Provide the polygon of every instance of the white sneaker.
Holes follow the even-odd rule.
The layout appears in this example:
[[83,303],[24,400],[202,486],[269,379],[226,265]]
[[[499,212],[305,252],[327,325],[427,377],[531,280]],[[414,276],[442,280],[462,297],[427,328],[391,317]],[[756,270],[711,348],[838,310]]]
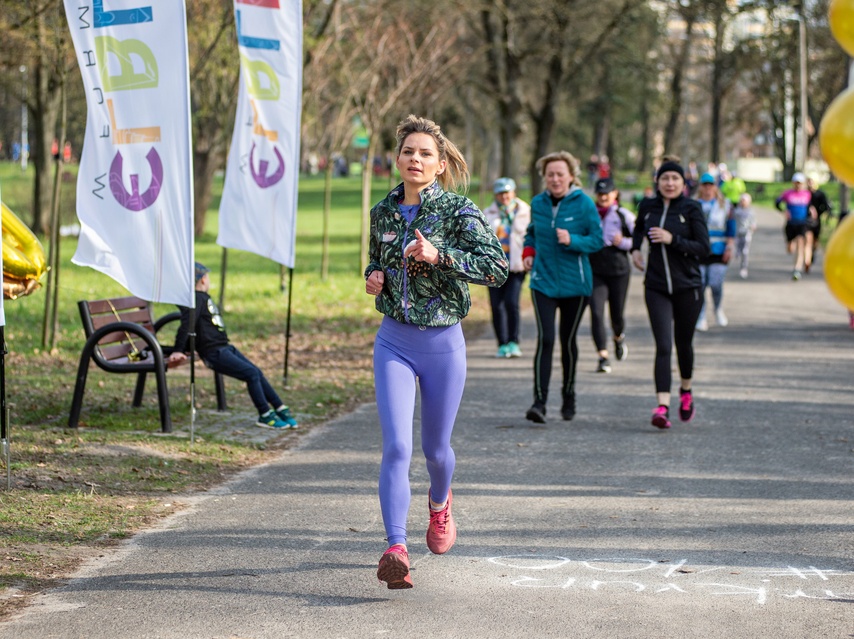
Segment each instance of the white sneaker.
[[716,321],[719,327],[726,327],[728,324],[728,319],[721,308],[716,311]]
[[748,271],[746,268],[742,268],[739,273],[741,279],[747,279],[748,277]]
[[708,324],[707,319],[703,318],[699,320],[698,321],[695,328],[699,331],[704,332],[708,331]]

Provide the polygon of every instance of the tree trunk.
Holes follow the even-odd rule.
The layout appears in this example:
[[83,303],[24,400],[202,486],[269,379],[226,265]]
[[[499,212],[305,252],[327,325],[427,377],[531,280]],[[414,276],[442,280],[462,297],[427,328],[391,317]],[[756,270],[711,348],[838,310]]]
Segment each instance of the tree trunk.
[[48,90],[43,70],[37,69],[36,77],[43,76],[37,81],[43,86],[37,86],[35,109],[30,109],[30,118],[33,123],[33,141],[30,145],[31,149],[31,158],[35,171],[32,228],[47,234],[49,230],[52,184],[51,176],[53,165],[52,143],[54,139],[59,102],[59,95]]
[[321,266],[321,280],[326,281],[328,277],[329,263],[329,223],[331,208],[332,180],[334,163],[328,161],[324,173],[325,177],[324,190],[324,201],[322,221],[322,243]]
[[222,164],[221,159],[221,154],[216,146],[201,147],[197,144],[193,151],[194,199],[194,209],[193,213],[194,223],[194,235],[197,239],[203,235],[206,221],[206,214],[212,200],[212,187],[215,174]]
[[723,8],[719,8],[719,13],[715,17],[714,57],[712,68],[711,91],[711,119],[710,124],[711,130],[710,155],[709,160],[719,164],[723,159],[721,153],[721,132],[723,91],[723,68],[724,62],[723,41],[724,35]]
[[362,208],[360,242],[360,260],[361,272],[365,271],[368,265],[369,233],[371,201],[372,177],[372,171],[373,157],[375,153],[376,143],[376,136],[373,131],[368,131],[368,146],[366,150],[366,160],[363,167],[362,176]]
[[[516,155],[514,151],[517,139],[521,130],[519,122],[523,106],[519,95],[520,91],[521,65],[520,61],[513,51],[511,44],[511,31],[506,11],[500,13],[500,33],[496,33],[491,18],[491,10],[485,10],[480,13],[487,45],[485,49],[487,60],[487,73],[489,84],[493,87],[500,134],[500,175],[507,177],[516,177],[517,171]],[[486,181],[489,176],[483,175],[480,180]]]
[[28,104],[30,118],[33,123],[33,142],[29,143],[35,171],[32,228],[47,234],[49,230],[52,190],[51,170],[53,165],[52,143],[56,135],[56,127],[61,97],[60,84],[53,75],[48,56],[45,21],[44,15],[40,13],[37,18],[36,35],[38,46],[33,86],[34,100]]
[[541,177],[536,167],[536,160],[547,154],[551,142],[551,138],[556,121],[556,109],[558,98],[558,88],[563,80],[564,70],[563,51],[559,49],[554,52],[549,63],[548,79],[545,86],[545,96],[541,108],[532,116],[535,126],[535,144],[530,171],[531,190],[532,196],[540,192],[542,188]]
[[610,141],[610,118],[611,102],[607,101],[602,105],[603,111],[602,116],[597,127],[597,132],[596,136],[597,142],[595,148],[598,156],[609,155]]
[[646,172],[651,167],[650,156],[650,123],[649,100],[649,92],[647,87],[644,83],[641,94],[641,118],[642,122],[641,139],[641,144],[640,148],[641,152],[637,167],[637,171],[642,174]]
[[669,115],[664,136],[664,153],[673,154],[683,100],[682,95],[682,83],[685,70],[690,56],[694,22],[695,18],[692,12],[683,16],[685,21],[685,37],[679,52],[676,57],[670,87],[671,102]]

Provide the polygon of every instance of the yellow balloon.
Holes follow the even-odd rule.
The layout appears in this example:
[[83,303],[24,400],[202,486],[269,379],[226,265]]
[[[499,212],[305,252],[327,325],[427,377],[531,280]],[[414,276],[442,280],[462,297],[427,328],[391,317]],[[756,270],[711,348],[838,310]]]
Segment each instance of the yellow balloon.
[[26,224],[17,217],[4,203],[0,203],[0,218],[2,222],[2,248],[3,292],[4,298],[13,299],[30,294],[40,286],[40,281],[47,270],[47,263],[42,245]]
[[819,136],[822,155],[836,177],[850,185],[854,185],[854,136],[854,86],[835,98],[826,111],[821,121]]
[[832,34],[842,47],[850,56],[854,57],[854,0],[832,0],[829,7],[828,18]]
[[824,276],[830,290],[845,307],[854,312],[854,213],[846,217],[834,231],[827,245],[824,262]]

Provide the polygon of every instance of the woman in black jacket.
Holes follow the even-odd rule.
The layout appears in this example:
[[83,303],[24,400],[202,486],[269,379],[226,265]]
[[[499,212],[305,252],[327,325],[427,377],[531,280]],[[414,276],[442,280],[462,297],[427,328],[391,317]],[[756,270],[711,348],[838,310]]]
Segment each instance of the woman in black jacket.
[[[656,347],[654,374],[658,406],[653,412],[651,423],[658,428],[670,428],[669,410],[671,390],[671,351],[674,341],[681,378],[679,417],[684,422],[690,421],[695,413],[692,392],[693,354],[692,342],[696,323],[703,304],[699,261],[708,255],[710,248],[707,226],[699,203],[685,196],[685,172],[677,160],[665,160],[656,173],[656,196],[642,201],[639,207],[632,243],[632,263],[642,272],[646,266],[645,298]],[[649,242],[648,261],[645,265],[641,248],[645,237]]]

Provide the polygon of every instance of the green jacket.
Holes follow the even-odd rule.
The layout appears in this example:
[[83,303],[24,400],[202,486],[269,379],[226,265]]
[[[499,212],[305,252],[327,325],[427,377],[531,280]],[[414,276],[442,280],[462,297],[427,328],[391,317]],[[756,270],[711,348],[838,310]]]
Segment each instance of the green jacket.
[[732,177],[731,179],[724,182],[719,187],[722,194],[726,199],[735,204],[737,204],[742,194],[747,193],[747,186],[743,179],[736,177]]
[[[376,310],[398,321],[423,326],[452,326],[467,315],[471,304],[468,283],[498,287],[504,283],[508,275],[508,262],[497,238],[481,211],[466,197],[445,191],[435,182],[421,192],[422,204],[411,224],[407,224],[399,206],[404,194],[402,183],[372,209],[370,221],[369,264],[365,272],[365,279],[376,269],[384,272],[384,288],[376,298]],[[403,261],[404,247],[415,238],[415,228],[439,250],[439,263],[435,266],[409,258]]]

